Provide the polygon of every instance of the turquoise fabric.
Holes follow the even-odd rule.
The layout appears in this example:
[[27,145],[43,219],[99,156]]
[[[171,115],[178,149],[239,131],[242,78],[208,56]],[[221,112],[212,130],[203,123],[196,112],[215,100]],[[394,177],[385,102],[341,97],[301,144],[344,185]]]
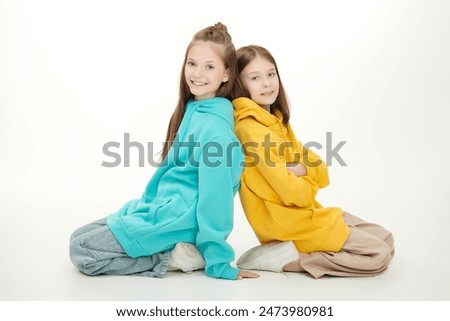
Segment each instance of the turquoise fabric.
[[206,262],[205,273],[209,276],[228,279],[236,279],[239,270],[229,265],[235,258],[233,248],[226,242],[233,226],[233,199],[239,187],[244,161],[242,147],[234,133],[233,108],[231,102],[224,98],[216,97],[198,101],[191,100],[186,105],[186,110],[176,138],[165,159],[152,176],[141,198],[127,202],[118,212],[108,216],[107,223],[110,229],[128,255],[132,257],[148,256],[156,253],[169,251],[179,242],[195,243]]

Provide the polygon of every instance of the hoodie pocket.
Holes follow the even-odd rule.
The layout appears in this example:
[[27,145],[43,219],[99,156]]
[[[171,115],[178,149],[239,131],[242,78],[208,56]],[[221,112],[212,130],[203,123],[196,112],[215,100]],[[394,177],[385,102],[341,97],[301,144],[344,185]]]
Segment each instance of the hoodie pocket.
[[167,222],[172,221],[183,215],[186,212],[187,208],[186,204],[181,196],[177,194],[175,194],[170,198],[165,199],[156,206],[154,212],[155,222]]

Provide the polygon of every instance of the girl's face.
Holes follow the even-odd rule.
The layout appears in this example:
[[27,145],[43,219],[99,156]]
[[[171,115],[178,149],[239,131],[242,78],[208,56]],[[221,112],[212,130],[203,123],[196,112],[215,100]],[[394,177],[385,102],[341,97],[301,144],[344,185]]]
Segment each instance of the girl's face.
[[215,97],[217,91],[221,84],[228,81],[228,72],[219,54],[218,54],[216,45],[210,42],[200,41],[196,41],[192,46],[188,52],[184,71],[185,79],[190,89],[196,100],[200,100]]
[[260,56],[256,56],[240,73],[240,77],[245,87],[249,92],[252,100],[262,107],[269,111],[270,109],[270,105],[274,103],[279,93],[279,82],[276,70],[275,65]]

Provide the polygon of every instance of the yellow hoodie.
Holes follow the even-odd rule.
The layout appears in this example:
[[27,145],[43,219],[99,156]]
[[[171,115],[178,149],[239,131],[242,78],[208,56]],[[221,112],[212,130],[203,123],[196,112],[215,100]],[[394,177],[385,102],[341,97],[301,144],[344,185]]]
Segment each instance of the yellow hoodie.
[[[243,145],[245,156],[245,166],[241,179],[241,185],[239,193],[243,208],[248,220],[261,244],[276,240],[284,241],[292,240],[300,252],[308,253],[319,251],[327,251],[336,252],[340,250],[347,238],[349,233],[348,226],[344,223],[342,209],[335,207],[322,207],[315,199],[317,191],[329,184],[328,171],[325,163],[320,160],[319,156],[310,150],[303,150],[303,146],[296,138],[290,126],[283,126],[281,113],[271,114],[248,98],[238,98],[233,101],[236,135]],[[288,163],[302,163],[307,170],[306,176],[297,176],[285,169]]]

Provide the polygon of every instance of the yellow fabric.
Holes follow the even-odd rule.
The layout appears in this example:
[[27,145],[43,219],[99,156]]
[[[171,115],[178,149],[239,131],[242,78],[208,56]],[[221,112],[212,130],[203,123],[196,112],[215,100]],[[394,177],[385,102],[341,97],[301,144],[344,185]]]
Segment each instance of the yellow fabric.
[[[282,122],[282,115],[278,113],[272,114],[267,111],[248,98],[238,98],[233,101],[236,134],[243,146],[245,154],[245,166],[241,180],[241,185],[239,193],[243,208],[248,220],[261,244],[276,240],[283,241],[292,240],[300,252],[308,253],[319,251],[338,252],[348,237],[349,227],[344,223],[342,209],[335,207],[324,207],[315,200],[318,189],[327,186],[329,182],[327,166],[312,150],[303,150],[303,145],[296,138],[290,126],[284,126]],[[285,166],[290,163],[301,163],[307,168],[307,175],[298,177],[288,171]]]

